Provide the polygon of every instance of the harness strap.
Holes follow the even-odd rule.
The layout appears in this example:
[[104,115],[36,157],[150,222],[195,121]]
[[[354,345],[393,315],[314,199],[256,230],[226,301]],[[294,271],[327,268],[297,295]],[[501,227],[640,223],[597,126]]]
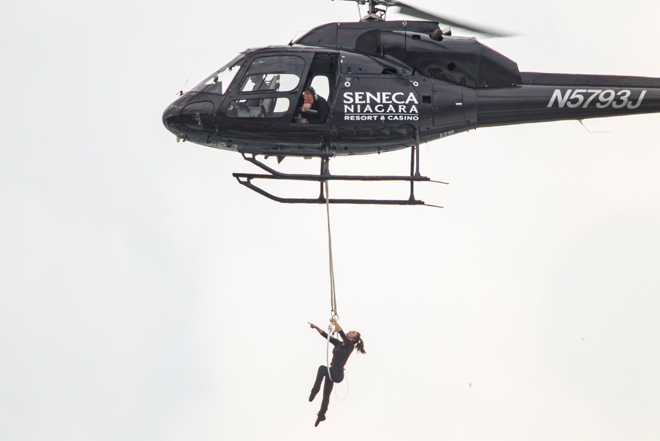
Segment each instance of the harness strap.
[[327,338],[326,357],[326,366],[330,380],[334,382],[331,375],[330,368],[329,348],[330,344],[330,335],[333,329],[333,328],[332,324],[328,328]]

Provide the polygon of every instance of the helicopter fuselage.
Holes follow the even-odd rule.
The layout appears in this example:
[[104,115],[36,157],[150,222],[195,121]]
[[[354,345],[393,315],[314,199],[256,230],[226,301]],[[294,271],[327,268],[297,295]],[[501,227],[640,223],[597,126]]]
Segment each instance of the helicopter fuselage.
[[[556,74],[520,72],[516,63],[471,38],[442,35],[436,22],[392,22],[331,23],[314,29],[290,45],[247,50],[223,68],[170,105],[163,114],[164,125],[180,139],[211,147],[246,152],[277,151],[283,156],[327,149],[335,155],[363,154],[390,151],[412,146],[416,142],[427,142],[480,127],[660,112],[660,78]],[[303,89],[321,83],[330,109],[327,120],[318,124],[302,124],[299,118]]]

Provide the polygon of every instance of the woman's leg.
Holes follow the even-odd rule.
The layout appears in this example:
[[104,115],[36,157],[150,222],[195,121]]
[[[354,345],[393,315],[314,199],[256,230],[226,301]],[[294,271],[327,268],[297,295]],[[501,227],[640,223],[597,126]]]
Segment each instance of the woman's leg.
[[327,411],[328,406],[330,397],[334,384],[335,383],[326,377],[323,390],[323,398],[320,410],[318,415],[320,416],[322,415],[324,416]]
[[328,371],[326,366],[319,366],[314,384],[310,394],[309,401],[312,402],[320,390],[321,384],[324,378],[328,376]]
[[327,367],[323,366],[325,369],[325,375],[326,377],[324,385],[323,394],[323,399],[321,407],[318,415],[324,415],[327,411],[328,406],[331,393],[335,382],[339,383],[339,382],[343,381],[344,375],[343,370],[339,370],[335,368],[330,368],[330,373],[332,380],[328,377]]

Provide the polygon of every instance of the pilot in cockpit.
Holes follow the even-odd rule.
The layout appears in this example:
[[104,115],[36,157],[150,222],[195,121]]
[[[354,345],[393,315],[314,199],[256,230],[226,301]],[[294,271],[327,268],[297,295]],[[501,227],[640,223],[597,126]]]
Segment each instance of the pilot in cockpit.
[[304,89],[302,105],[296,109],[296,114],[300,123],[307,124],[325,124],[329,111],[329,107],[327,101],[322,97],[318,95],[312,86]]

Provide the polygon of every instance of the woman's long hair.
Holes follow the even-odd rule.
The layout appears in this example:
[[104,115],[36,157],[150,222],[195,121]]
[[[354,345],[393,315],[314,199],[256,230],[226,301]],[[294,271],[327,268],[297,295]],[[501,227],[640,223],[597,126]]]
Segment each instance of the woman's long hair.
[[356,337],[355,342],[355,346],[359,353],[364,354],[366,354],[366,352],[364,348],[364,343],[359,332],[356,331],[357,336]]

